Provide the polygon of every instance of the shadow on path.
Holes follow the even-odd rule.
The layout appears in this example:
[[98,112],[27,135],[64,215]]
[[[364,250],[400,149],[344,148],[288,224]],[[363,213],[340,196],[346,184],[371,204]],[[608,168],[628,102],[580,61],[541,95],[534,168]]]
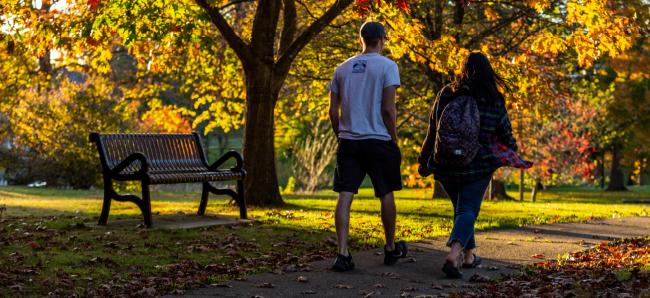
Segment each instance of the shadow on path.
[[360,297],[393,297],[405,294],[412,296],[425,295],[437,295],[472,288],[475,284],[469,281],[469,277],[476,273],[489,278],[496,278],[501,274],[518,272],[518,267],[547,259],[553,259],[566,253],[585,249],[604,240],[638,236],[650,235],[650,217],[631,217],[615,219],[597,220],[586,223],[572,223],[550,224],[512,229],[479,232],[476,236],[478,245],[477,254],[483,257],[484,262],[481,268],[464,270],[465,277],[461,280],[446,280],[440,270],[446,252],[445,237],[429,239],[410,244],[410,256],[391,267],[383,265],[382,249],[374,249],[353,254],[357,269],[344,273],[337,273],[330,270],[332,260],[317,261],[295,272],[269,273],[254,275],[243,281],[231,281],[210,287],[187,291],[184,295],[192,297],[210,296],[217,297],[250,297],[254,296],[271,297]]

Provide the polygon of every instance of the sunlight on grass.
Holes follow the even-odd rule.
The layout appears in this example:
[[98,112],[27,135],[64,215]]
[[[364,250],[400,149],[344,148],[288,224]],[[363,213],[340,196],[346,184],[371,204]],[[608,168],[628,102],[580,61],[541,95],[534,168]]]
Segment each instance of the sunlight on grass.
[[[650,198],[650,193],[644,192],[607,193],[596,191],[578,191],[574,189],[542,192],[537,202],[499,201],[485,201],[475,228],[478,230],[513,227],[531,224],[554,222],[576,221],[594,218],[648,215],[650,208],[648,204],[623,204],[622,198]],[[0,205],[7,205],[6,216],[18,217],[55,215],[65,213],[96,217],[100,211],[102,196],[100,191],[76,191],[11,187],[0,190]],[[409,189],[396,193],[396,202],[398,210],[398,237],[410,241],[448,234],[452,225],[452,206],[447,199],[430,199],[431,190]],[[285,198],[287,205],[283,210],[264,208],[249,208],[250,216],[282,227],[334,231],[333,211],[336,203],[335,194],[329,191],[320,191],[318,197],[294,196]],[[381,244],[383,236],[379,214],[380,205],[378,199],[372,197],[372,189],[361,189],[359,195],[353,202],[351,218],[351,236],[364,246]],[[196,213],[199,199],[199,193],[181,193],[155,192],[153,196],[152,209],[155,214]],[[113,201],[111,208],[111,220],[133,216],[140,217],[140,211],[134,204]],[[212,197],[207,210],[208,214],[238,215],[238,209],[223,199]]]

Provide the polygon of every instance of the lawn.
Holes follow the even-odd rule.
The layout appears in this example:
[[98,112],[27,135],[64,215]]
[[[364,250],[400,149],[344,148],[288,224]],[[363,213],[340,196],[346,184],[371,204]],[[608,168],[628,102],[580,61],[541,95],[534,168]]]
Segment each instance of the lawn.
[[[276,270],[308,270],[307,262],[332,257],[335,248],[333,211],[336,201],[333,193],[324,191],[313,197],[294,195],[284,197],[287,204],[283,209],[249,208],[249,214],[256,219],[254,223],[231,227],[216,227],[174,231],[110,226],[111,219],[141,217],[134,204],[113,202],[108,227],[92,227],[100,210],[102,193],[98,190],[68,190],[0,187],[0,207],[7,206],[0,219],[0,296],[16,295],[40,296],[50,294],[57,296],[82,295],[160,295],[199,285],[216,284],[228,279],[242,278],[251,273]],[[618,193],[605,193],[592,189],[573,188],[543,191],[537,202],[484,202],[477,224],[477,230],[513,227],[530,224],[584,220],[592,218],[648,215],[650,211],[650,191],[643,189]],[[405,190],[397,193],[398,223],[398,238],[410,241],[449,234],[452,223],[451,203],[443,199],[430,199],[430,192],[423,190]],[[382,236],[378,200],[372,197],[372,189],[363,189],[353,203],[351,219],[352,250],[382,246]],[[154,192],[152,206],[154,213],[173,214],[180,212],[192,214],[197,210],[199,193]],[[225,200],[211,200],[206,213],[237,215],[239,211]],[[622,203],[625,198],[649,203]]]

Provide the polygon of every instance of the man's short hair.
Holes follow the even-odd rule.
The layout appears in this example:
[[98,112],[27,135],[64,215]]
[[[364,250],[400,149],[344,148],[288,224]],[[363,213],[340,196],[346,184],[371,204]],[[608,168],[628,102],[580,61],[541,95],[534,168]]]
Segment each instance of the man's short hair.
[[377,46],[380,40],[386,38],[386,33],[384,27],[381,23],[369,21],[364,23],[361,27],[360,31],[360,35],[366,45],[366,46],[375,47]]

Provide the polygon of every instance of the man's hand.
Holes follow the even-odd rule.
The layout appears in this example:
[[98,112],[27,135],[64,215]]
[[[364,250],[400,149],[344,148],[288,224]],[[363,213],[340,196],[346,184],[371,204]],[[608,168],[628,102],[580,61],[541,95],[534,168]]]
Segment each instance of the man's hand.
[[383,89],[381,108],[381,112],[383,121],[386,128],[393,141],[397,143],[396,115],[396,106],[395,102],[396,92],[396,86],[390,86]]

